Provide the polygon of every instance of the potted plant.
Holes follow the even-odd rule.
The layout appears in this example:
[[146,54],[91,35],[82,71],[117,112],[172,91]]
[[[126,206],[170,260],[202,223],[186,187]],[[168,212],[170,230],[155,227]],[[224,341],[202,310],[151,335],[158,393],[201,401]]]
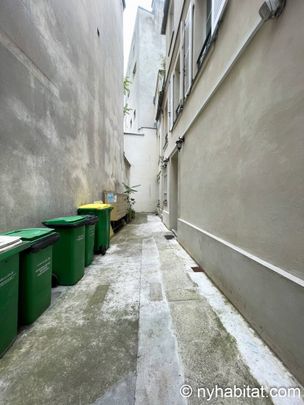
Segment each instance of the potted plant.
[[129,222],[133,219],[135,218],[135,211],[133,207],[134,207],[135,203],[136,203],[135,198],[131,197],[131,195],[137,192],[136,188],[140,187],[140,185],[131,186],[131,187],[123,183],[123,185],[125,188],[124,194],[128,195],[127,196],[128,203],[129,205],[127,217],[127,222]]

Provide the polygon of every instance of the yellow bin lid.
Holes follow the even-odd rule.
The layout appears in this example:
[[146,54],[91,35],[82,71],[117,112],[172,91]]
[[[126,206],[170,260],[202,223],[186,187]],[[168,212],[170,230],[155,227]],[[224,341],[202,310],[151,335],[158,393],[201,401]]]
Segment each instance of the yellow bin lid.
[[92,204],[87,204],[79,206],[79,209],[92,209],[101,210],[106,209],[113,208],[112,205],[108,204],[98,203],[90,203]]

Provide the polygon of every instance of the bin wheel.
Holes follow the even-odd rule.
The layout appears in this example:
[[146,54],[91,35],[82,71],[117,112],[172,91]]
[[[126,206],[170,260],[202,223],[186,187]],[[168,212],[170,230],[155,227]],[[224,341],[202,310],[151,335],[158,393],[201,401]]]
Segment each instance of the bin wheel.
[[59,284],[58,277],[54,274],[52,274],[52,288],[54,288],[58,286]]
[[107,251],[106,247],[102,246],[101,248],[100,246],[100,253],[103,255],[107,254],[106,253],[106,249]]

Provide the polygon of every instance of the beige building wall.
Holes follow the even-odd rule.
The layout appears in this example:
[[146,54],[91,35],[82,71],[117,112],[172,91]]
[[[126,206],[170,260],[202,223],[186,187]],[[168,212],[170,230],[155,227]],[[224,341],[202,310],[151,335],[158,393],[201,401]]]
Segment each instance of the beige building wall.
[[[169,143],[163,157],[169,157],[169,202],[163,213],[163,220],[168,227],[173,228],[177,215],[177,229],[178,239],[200,264],[206,272],[301,381],[304,382],[304,273],[303,269],[304,257],[303,243],[304,237],[304,135],[304,50],[303,46],[304,30],[304,2],[300,0],[289,1],[279,19],[262,23],[258,12],[263,1],[247,1],[229,0],[228,4],[215,42],[202,69],[196,74],[195,65],[192,73],[195,77],[190,93],[169,135]],[[180,152],[176,155],[176,139],[184,136],[184,143]],[[185,1],[182,13],[175,21],[183,20],[188,7]],[[172,190],[173,176],[177,176],[177,192]],[[168,57],[167,64],[169,78],[173,64]],[[180,48],[178,42],[172,53],[174,58]],[[175,25],[175,36],[179,28]]]

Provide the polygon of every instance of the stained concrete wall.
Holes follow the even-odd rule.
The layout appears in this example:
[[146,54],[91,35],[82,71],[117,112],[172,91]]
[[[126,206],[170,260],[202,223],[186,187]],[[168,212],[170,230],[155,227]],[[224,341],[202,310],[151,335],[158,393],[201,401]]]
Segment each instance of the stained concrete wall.
[[[228,5],[214,48],[210,52],[208,61],[194,82],[190,95],[184,105],[183,111],[170,136],[165,158],[172,155],[177,137],[185,135],[185,142],[179,155],[178,179],[179,183],[178,203],[179,207],[178,238],[208,274],[303,383],[304,379],[304,351],[301,342],[304,330],[303,304],[304,300],[303,246],[304,190],[303,174],[304,78],[303,70],[304,56],[302,41],[304,30],[302,22],[304,14],[304,3],[300,0],[288,2],[283,14],[278,20],[270,21],[259,27],[260,19],[258,12],[261,1],[242,2],[231,0]],[[231,62],[255,28],[257,33],[232,67]],[[166,223],[170,226],[170,213],[163,216]],[[235,15],[243,15],[236,25]]]
[[0,6],[0,225],[0,231],[16,227],[39,225],[42,218],[73,213],[79,204],[101,198],[103,189],[120,189],[124,174],[123,149],[123,100],[122,89],[123,67],[123,47],[122,22],[123,4],[121,0],[85,1],[55,0],[51,2],[28,0],[2,0]]

